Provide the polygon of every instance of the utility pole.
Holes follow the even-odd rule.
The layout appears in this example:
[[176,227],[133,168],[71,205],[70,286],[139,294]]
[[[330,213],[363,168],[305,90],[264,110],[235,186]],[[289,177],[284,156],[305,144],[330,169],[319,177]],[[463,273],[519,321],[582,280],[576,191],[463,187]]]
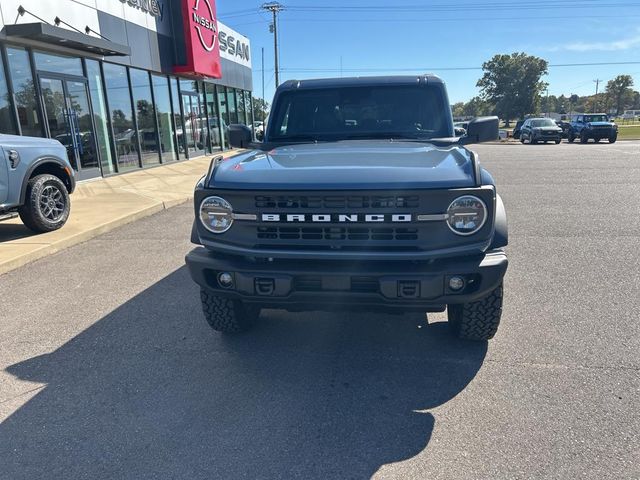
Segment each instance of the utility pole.
[[274,35],[274,53],[275,83],[276,89],[279,84],[279,76],[278,43],[277,18],[277,14],[285,8],[280,3],[274,2],[263,4],[261,8],[268,11],[272,12],[273,17],[273,21],[271,29]]
[[594,109],[593,113],[596,113],[597,111],[597,106],[598,96],[597,98],[598,93],[599,83],[604,80],[598,79],[592,81],[596,84],[595,96],[594,103]]
[[264,66],[264,47],[262,47],[261,50],[262,73],[262,106],[261,110],[263,115],[262,121],[264,122],[265,116],[266,118],[266,113],[264,108],[265,96],[265,87]]
[[546,110],[547,110],[546,115],[547,119],[549,116],[550,109],[549,106],[549,90],[547,86],[546,91]]

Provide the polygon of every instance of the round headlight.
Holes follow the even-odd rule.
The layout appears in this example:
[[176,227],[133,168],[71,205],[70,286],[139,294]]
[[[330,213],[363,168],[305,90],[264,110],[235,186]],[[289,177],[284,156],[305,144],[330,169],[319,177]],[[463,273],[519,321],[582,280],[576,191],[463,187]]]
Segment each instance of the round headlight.
[[455,233],[459,235],[470,235],[475,233],[480,230],[486,221],[487,217],[487,209],[485,203],[477,197],[469,195],[465,195],[454,200],[447,209],[448,218],[447,223],[450,229]]
[[219,234],[227,231],[232,226],[233,220],[233,211],[231,205],[223,198],[215,196],[204,198],[200,205],[200,219],[205,228],[213,233]]

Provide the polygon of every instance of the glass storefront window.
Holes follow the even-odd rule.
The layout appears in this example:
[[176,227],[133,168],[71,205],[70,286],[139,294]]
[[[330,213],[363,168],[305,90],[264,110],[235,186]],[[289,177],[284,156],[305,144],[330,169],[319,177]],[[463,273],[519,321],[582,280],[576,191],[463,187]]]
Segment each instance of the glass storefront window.
[[244,94],[245,106],[245,110],[247,125],[252,126],[253,124],[253,114],[252,109],[251,92],[245,90]]
[[13,85],[15,102],[19,121],[23,135],[30,136],[43,136],[42,125],[39,117],[37,103],[37,97],[28,53],[24,48],[10,47],[7,50],[9,69]]
[[93,109],[93,115],[96,132],[96,139],[100,156],[103,175],[116,173],[109,141],[110,137],[107,119],[107,112],[104,94],[102,84],[102,77],[98,61],[86,59],[86,63],[87,75],[91,100]]
[[197,81],[194,80],[180,79],[180,88],[182,92],[196,92],[197,90]]
[[218,103],[220,115],[223,121],[226,125],[230,125],[227,105],[226,92],[226,87],[218,85],[217,87],[218,95],[219,102]]
[[80,57],[70,57],[34,51],[34,58],[37,71],[45,71],[77,76],[83,76],[81,61]]
[[17,133],[15,128],[14,115],[9,98],[8,88],[5,76],[4,64],[1,55],[0,58],[0,133],[13,134]]
[[245,105],[244,102],[244,93],[241,89],[236,92],[237,100],[238,123],[244,124],[246,125]]
[[138,141],[133,122],[133,113],[126,67],[119,65],[104,63],[103,68],[112,123],[119,171],[126,171],[139,167]]
[[158,154],[158,148],[155,111],[148,72],[142,70],[130,69],[131,84],[135,108],[135,112],[139,134],[143,166],[157,164],[161,162]]
[[161,153],[163,163],[177,160],[177,156],[174,141],[174,130],[173,126],[169,80],[166,76],[152,75],[152,79],[159,133]]
[[180,160],[185,158],[185,151],[184,124],[181,109],[181,102],[178,87],[178,79],[172,77],[170,80],[172,106],[175,129],[176,129],[176,135],[178,146],[178,157]]
[[221,123],[224,129],[223,132],[226,132],[226,125],[223,120],[222,123],[221,121],[218,109],[218,104],[215,89],[215,85],[210,83],[205,83],[206,99],[207,110],[209,117],[209,128],[212,147],[213,150],[218,150],[224,148],[223,138],[221,138]]
[[232,88],[227,88],[227,97],[229,117],[229,124],[238,124],[238,114],[236,105],[235,94],[235,90]]

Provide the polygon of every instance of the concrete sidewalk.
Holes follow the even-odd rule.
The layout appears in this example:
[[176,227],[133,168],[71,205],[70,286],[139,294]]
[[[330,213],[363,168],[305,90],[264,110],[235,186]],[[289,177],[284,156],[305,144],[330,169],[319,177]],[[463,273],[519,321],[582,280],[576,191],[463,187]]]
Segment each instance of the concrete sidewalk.
[[[80,183],[71,197],[71,215],[66,225],[60,230],[44,234],[35,234],[23,226],[19,218],[0,222],[0,275],[30,262],[102,234],[120,226],[187,201],[193,197],[193,190],[196,182],[206,172],[213,154],[203,157],[102,179]],[[222,153],[226,157],[235,154],[237,150]]]

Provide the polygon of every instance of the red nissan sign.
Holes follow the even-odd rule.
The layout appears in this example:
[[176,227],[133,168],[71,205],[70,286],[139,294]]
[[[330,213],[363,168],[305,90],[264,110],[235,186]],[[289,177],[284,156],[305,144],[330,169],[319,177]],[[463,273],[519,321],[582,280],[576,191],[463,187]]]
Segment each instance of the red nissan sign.
[[174,66],[174,72],[179,73],[216,78],[221,78],[220,54],[217,22],[216,17],[215,0],[183,0],[182,9],[186,55],[186,65]]

